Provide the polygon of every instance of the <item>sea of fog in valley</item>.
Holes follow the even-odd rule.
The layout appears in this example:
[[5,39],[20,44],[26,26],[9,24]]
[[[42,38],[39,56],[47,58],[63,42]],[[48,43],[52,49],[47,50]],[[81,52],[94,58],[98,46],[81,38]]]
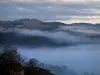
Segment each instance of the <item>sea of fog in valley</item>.
[[53,32],[48,31],[34,30],[33,31],[27,30],[18,30],[14,32],[4,32],[0,34],[0,42],[1,40],[0,46],[7,44],[13,45],[17,47],[22,55],[28,58],[35,58],[41,62],[48,64],[59,65],[66,65],[69,69],[74,70],[74,71],[79,73],[86,72],[93,72],[99,74],[100,74],[100,36],[98,35],[94,35],[84,34],[80,35],[80,33],[76,33],[68,31],[51,31]]
[[96,45],[83,45],[68,47],[48,48],[49,47],[45,48],[46,47],[42,48],[30,48],[32,49],[23,47],[20,48],[21,55],[22,53],[23,55],[28,57],[31,58],[33,57],[37,59],[41,62],[49,64],[58,65],[66,65],[68,68],[80,73],[85,72],[89,72],[100,73],[100,45],[96,44],[98,45],[94,44]]

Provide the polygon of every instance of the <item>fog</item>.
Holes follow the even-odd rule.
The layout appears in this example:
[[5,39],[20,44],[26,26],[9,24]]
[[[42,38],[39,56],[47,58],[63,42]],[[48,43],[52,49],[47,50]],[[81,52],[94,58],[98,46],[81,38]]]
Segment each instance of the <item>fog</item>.
[[[48,31],[34,30],[30,30],[26,29],[28,30],[24,29],[23,30],[19,30],[17,31],[19,34],[31,36],[41,36],[48,37],[48,38],[53,40],[57,42],[58,43],[64,42],[75,43],[100,43],[100,40],[98,40],[98,37],[100,37],[100,35],[95,36],[96,32],[94,35],[94,36],[91,34],[86,35],[84,32],[83,35],[77,34],[79,33],[74,33],[73,31],[73,33],[69,31],[50,31],[52,32]],[[93,38],[94,37],[96,38]]]
[[22,54],[26,56],[28,56],[28,58],[32,58],[33,57],[37,59],[41,62],[49,64],[60,65],[64,65],[68,66],[68,68],[73,70],[79,73],[85,72],[89,72],[100,73],[99,69],[100,71],[100,45],[83,45],[81,46],[74,46],[70,47],[54,48],[36,48],[34,49],[20,48],[21,55]]
[[[73,70],[79,73],[85,72],[89,72],[100,73],[100,49],[99,51],[100,47],[100,39],[96,38],[92,38],[88,36],[84,35],[83,36],[79,35],[75,35],[74,33],[74,35],[69,32],[57,31],[59,32],[54,32],[42,31],[36,30],[34,31],[24,31],[18,32],[21,34],[35,36],[44,36],[56,41],[57,42],[59,43],[64,42],[76,44],[80,44],[79,45],[75,45],[67,47],[66,46],[64,47],[58,47],[54,48],[50,47],[32,48],[34,49],[30,48],[20,48],[21,53],[30,58],[34,57],[35,58],[44,63],[58,65],[66,65],[68,68]],[[85,44],[82,44],[83,43]]]
[[[62,65],[66,65],[69,69],[73,70],[78,73],[89,72],[93,72],[97,74],[100,74],[100,39],[99,35],[97,36],[83,34],[81,35],[77,33],[66,31],[50,31],[32,30],[16,30],[14,33],[10,32],[11,33],[5,32],[1,34],[0,32],[0,45],[10,44],[16,46],[19,50],[23,56],[27,57],[27,59],[31,58],[35,58],[41,62],[45,63],[45,64]],[[31,46],[31,47],[28,46],[32,45]],[[57,47],[54,47],[55,46]]]

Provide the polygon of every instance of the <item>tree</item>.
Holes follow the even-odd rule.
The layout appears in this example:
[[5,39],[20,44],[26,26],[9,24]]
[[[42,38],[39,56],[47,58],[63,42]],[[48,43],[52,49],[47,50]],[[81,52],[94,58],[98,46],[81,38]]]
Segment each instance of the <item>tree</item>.
[[39,61],[33,58],[31,58],[30,60],[29,58],[28,65],[28,66],[35,67],[33,66],[38,66],[39,62]]
[[10,73],[13,75],[13,74],[16,75],[23,74],[24,75],[23,73],[25,72],[25,75],[41,75],[41,74],[44,75],[55,75],[53,74],[49,71],[49,70],[38,67],[39,63],[37,62],[39,61],[33,58],[28,61],[28,65],[26,64],[27,65],[22,65],[21,62],[25,62],[26,63],[23,57],[23,61],[22,58],[18,51],[16,50],[18,49],[13,47],[7,46],[5,47],[4,48],[0,55],[0,75],[4,74],[2,75],[8,75],[9,74],[10,75]]
[[25,56],[21,55],[20,56],[20,63],[25,66],[26,64],[27,66],[27,58]]
[[19,52],[18,52],[17,48],[9,46],[5,46],[1,54],[0,55],[0,59],[10,60],[8,61],[12,60],[10,61],[20,62],[21,61],[21,57]]

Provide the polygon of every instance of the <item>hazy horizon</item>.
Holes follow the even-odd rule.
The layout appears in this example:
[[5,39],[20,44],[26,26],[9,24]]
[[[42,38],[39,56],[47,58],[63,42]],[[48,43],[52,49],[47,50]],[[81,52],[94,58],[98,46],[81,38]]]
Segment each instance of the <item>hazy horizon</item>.
[[12,21],[24,19],[31,19],[29,20],[34,19],[39,20],[43,22],[58,22],[66,24],[70,24],[81,23],[94,24],[95,25],[96,24],[100,24],[100,23],[94,23],[82,22],[72,22],[74,23],[60,21],[46,21],[34,18],[19,18],[19,19],[7,20],[0,19],[0,21]]
[[100,6],[100,1],[98,0],[0,0],[0,10],[1,8],[0,12],[1,12],[0,16],[0,20],[11,20],[25,18],[34,18],[39,19],[45,21],[54,21],[66,23],[78,23],[82,22],[87,23],[100,23],[100,8],[99,4]]

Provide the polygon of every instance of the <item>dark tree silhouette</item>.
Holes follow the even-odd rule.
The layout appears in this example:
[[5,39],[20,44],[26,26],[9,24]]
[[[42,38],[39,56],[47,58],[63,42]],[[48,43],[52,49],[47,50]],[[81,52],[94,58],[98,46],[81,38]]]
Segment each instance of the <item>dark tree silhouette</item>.
[[[29,65],[24,65],[20,62],[22,61],[25,59],[22,60],[22,58],[20,54],[17,50],[17,48],[9,46],[6,46],[6,48],[5,46],[3,50],[0,54],[0,75],[55,75],[49,71],[49,70],[38,67],[36,67],[38,63],[38,60],[34,59],[33,58],[28,61],[28,64]],[[27,62],[23,61],[26,63],[27,63]]]
[[28,65],[28,66],[33,67],[34,67],[38,66],[39,62],[39,61],[33,58],[31,58],[30,60],[29,58]]

